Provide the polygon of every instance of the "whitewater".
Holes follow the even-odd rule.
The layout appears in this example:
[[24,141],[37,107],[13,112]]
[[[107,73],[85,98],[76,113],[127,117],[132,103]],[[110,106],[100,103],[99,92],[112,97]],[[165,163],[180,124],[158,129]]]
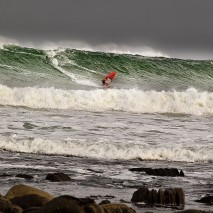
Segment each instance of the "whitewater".
[[52,88],[34,88],[30,87],[22,88],[9,88],[3,85],[0,85],[0,98],[1,96],[0,105],[21,106],[32,108],[42,108],[83,110],[92,111],[106,111],[111,110],[144,113],[176,113],[202,115],[213,115],[213,93],[199,92],[195,89],[191,88],[183,92],[178,92],[174,91],[170,92],[143,91],[136,89],[99,89],[87,91],[81,90],[63,90]]
[[[139,55],[97,52],[69,49],[43,50],[12,45],[4,45],[0,50],[0,145],[1,161],[0,168],[4,171],[14,174],[18,171],[25,171],[39,176],[34,185],[43,185],[39,178],[47,170],[51,172],[58,170],[73,174],[78,186],[87,189],[87,193],[96,193],[102,191],[108,193],[116,194],[118,200],[123,199],[130,200],[127,191],[131,194],[135,185],[146,184],[151,186],[161,184],[167,187],[182,186],[187,192],[187,206],[192,207],[201,205],[193,203],[195,199],[204,194],[212,193],[213,133],[213,60],[187,60],[159,57],[147,57]],[[183,179],[154,178],[143,175],[133,174],[127,169],[138,166],[144,166],[156,168],[169,167],[176,167],[183,170],[187,174]],[[108,88],[102,88],[101,79],[111,71],[117,71],[117,76]],[[68,185],[64,182],[63,189],[67,193],[77,185]],[[3,190],[7,190],[7,185],[13,185],[16,180],[8,178]],[[53,184],[49,189],[54,193],[58,192]],[[97,180],[92,184],[91,179]],[[210,209],[202,206],[202,209]],[[165,209],[166,213],[171,210]],[[104,180],[100,180],[100,175]],[[99,172],[90,172],[94,170]]]

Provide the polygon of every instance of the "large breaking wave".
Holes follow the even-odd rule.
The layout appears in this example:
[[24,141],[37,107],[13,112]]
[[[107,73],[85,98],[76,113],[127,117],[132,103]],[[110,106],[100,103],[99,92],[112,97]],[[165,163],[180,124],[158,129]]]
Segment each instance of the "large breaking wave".
[[[137,55],[118,54],[97,52],[92,52],[69,49],[45,50],[47,51],[11,45],[6,45],[0,51],[0,105],[22,106],[33,108],[43,108],[66,109],[99,111],[114,110],[143,113],[176,113],[206,115],[213,114],[213,63],[211,60],[201,61],[185,60],[166,58],[154,58]],[[118,72],[117,77],[111,85],[111,89],[102,89],[100,79],[110,71],[114,71]]]
[[125,88],[129,89],[136,88],[144,90],[154,90],[158,91],[167,90],[174,90],[182,91],[192,87],[202,91],[213,91],[213,60],[207,60],[198,61],[192,60],[186,60],[158,57],[145,57],[138,55],[119,54],[98,52],[91,52],[79,50],[68,49],[44,50],[28,48],[11,45],[5,45],[0,51],[0,75],[1,73],[0,83],[9,86],[16,86],[23,87],[30,86],[47,87],[51,86],[56,88],[77,89],[91,89],[100,86],[100,79],[109,72],[114,71],[118,72],[118,76],[115,80],[113,87],[119,88]]

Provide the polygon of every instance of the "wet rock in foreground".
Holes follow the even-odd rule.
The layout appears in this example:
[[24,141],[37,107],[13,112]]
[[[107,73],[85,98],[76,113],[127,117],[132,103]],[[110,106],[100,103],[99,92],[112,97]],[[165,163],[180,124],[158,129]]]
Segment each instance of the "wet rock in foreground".
[[60,196],[50,201],[40,208],[38,209],[33,209],[29,211],[29,210],[26,212],[31,213],[45,213],[60,212],[67,213],[65,212],[85,213],[97,213],[101,212],[106,213],[116,212],[123,213],[136,213],[135,210],[134,210],[127,206],[123,204],[104,204],[100,205],[93,203],[87,202],[83,200],[71,196],[65,195],[64,196]]
[[201,199],[194,201],[197,202],[204,203],[209,205],[213,205],[213,196],[209,195],[205,195],[207,196],[201,198]]
[[132,168],[130,169],[129,170],[129,171],[136,172],[144,172],[149,175],[158,176],[170,176],[174,177],[181,176],[181,177],[185,176],[182,170],[180,170],[180,173],[177,168],[159,168],[155,169],[149,168]]
[[142,187],[133,193],[133,195],[131,201],[137,205],[138,202],[143,202],[147,205],[145,206],[157,206],[155,205],[168,206],[174,207],[178,206],[180,208],[184,208],[185,202],[185,196],[183,191],[182,188],[178,188],[160,189],[158,191],[154,190],[155,189],[150,190],[146,187]]
[[179,211],[174,213],[210,213],[212,212],[201,211],[203,210],[191,209],[186,209],[188,210]]
[[94,200],[90,198],[78,198],[71,196],[67,195],[63,195],[55,198],[48,193],[36,188],[30,186],[24,185],[16,185],[11,188],[4,197],[0,195],[0,213],[48,213],[61,212],[66,213],[70,212],[75,213],[118,213],[136,213],[136,211],[124,204],[115,204],[105,200],[101,205],[96,204]]
[[54,197],[50,194],[46,192],[41,190],[27,185],[19,184],[20,185],[16,185],[11,188],[10,189],[5,196],[5,198],[10,199],[17,197],[33,194],[39,195],[46,198],[50,200],[51,199]]
[[26,209],[32,207],[40,207],[47,203],[47,202],[51,200],[49,199],[39,195],[34,194],[31,194],[27,195],[15,197],[9,200],[12,202],[12,203],[16,205],[21,207],[22,209]]
[[46,180],[48,180],[54,182],[67,181],[71,181],[71,177],[70,179],[69,175],[62,173],[58,172],[60,173],[55,173],[49,174],[46,176]]
[[22,208],[19,207],[19,206],[12,204],[9,200],[5,198],[0,196],[0,212],[7,213],[22,213]]

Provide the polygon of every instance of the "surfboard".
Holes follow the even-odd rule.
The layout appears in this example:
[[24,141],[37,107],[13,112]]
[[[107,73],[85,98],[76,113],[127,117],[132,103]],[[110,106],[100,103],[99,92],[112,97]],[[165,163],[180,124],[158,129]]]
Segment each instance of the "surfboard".
[[[108,87],[112,81],[113,81],[117,74],[116,72],[111,72],[103,78],[102,81],[103,83],[103,80],[106,80],[106,82],[102,84],[107,87]],[[109,81],[105,79],[111,79]]]

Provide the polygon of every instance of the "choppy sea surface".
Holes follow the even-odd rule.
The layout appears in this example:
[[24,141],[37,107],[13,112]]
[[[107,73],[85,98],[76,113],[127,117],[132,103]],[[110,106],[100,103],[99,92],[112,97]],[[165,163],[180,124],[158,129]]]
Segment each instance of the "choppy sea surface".
[[[42,50],[8,45],[0,49],[0,119],[0,170],[2,174],[9,174],[0,177],[1,189],[2,194],[6,193],[9,188],[18,183],[25,183],[38,187],[56,195],[68,194],[79,197],[94,196],[101,200],[107,195],[113,195],[112,202],[120,202],[121,199],[130,202],[133,193],[139,187],[145,185],[154,189],[173,187],[182,187],[185,193],[186,204],[185,209],[192,208],[207,210],[212,210],[211,206],[194,202],[207,194],[213,195],[213,61],[199,61],[164,58],[153,58],[136,55],[130,55],[83,51],[70,49]],[[183,170],[185,177],[159,177],[128,171],[134,167],[169,168],[176,168]],[[70,175],[72,181],[54,184],[44,180],[47,173],[60,171]],[[116,78],[107,89],[102,88],[100,79],[112,70],[118,73]],[[27,181],[14,176],[20,173],[26,173],[35,176],[33,180]],[[174,212],[169,208],[151,208],[155,212]],[[126,203],[140,212],[145,211]]]

